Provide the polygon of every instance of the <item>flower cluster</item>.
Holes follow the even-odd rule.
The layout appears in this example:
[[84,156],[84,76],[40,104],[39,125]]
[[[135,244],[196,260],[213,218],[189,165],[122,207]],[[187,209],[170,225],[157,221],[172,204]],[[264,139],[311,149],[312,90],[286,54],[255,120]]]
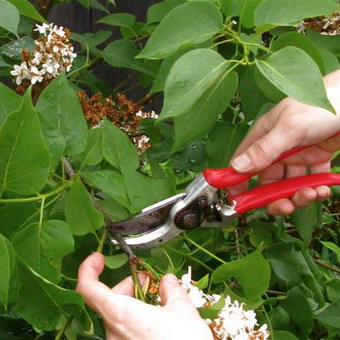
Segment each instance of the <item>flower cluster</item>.
[[311,29],[315,31],[319,32],[324,35],[340,35],[340,12],[338,11],[333,13],[331,17],[321,16],[314,18],[306,19],[298,25],[298,32],[303,33],[305,32],[307,28]]
[[94,128],[99,127],[104,119],[111,121],[123,131],[127,133],[139,151],[143,152],[150,146],[148,142],[149,138],[143,133],[138,133],[138,128],[143,118],[158,118],[158,115],[153,111],[147,112],[142,110],[143,108],[129,100],[128,100],[124,94],[117,94],[117,98],[115,102],[111,97],[104,98],[100,93],[95,94],[89,98],[85,92],[79,92],[78,96],[80,100],[85,117],[90,126]]
[[[267,329],[267,325],[265,324],[257,330],[254,329],[258,325],[255,312],[252,310],[243,310],[244,304],[237,301],[232,302],[228,295],[225,299],[224,307],[220,310],[217,316],[214,320],[208,319],[205,320],[213,333],[214,339],[229,340],[264,340],[269,339],[270,332]],[[191,268],[189,267],[188,273],[183,275],[180,281],[183,288],[185,288],[191,301],[195,306],[196,308],[209,307],[218,302],[222,297],[216,294],[212,295],[207,295],[195,285],[195,283],[191,278]]]
[[14,65],[14,70],[10,73],[16,77],[16,84],[21,85],[25,80],[29,84],[41,83],[57,77],[64,70],[69,72],[76,54],[75,55],[73,45],[69,42],[69,37],[70,33],[68,29],[51,24],[44,23],[41,25],[37,25],[35,31],[38,31],[41,37],[35,40],[35,48],[32,54],[27,50],[25,48],[22,53],[22,63],[19,65]]

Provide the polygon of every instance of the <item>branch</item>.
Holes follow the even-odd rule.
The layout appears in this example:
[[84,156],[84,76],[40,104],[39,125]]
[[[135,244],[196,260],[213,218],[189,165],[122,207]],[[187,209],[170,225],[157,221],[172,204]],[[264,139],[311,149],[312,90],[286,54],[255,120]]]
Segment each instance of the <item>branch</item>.
[[319,259],[313,258],[314,262],[319,265],[325,268],[335,272],[339,274],[340,274],[340,269],[332,265],[322,261]]

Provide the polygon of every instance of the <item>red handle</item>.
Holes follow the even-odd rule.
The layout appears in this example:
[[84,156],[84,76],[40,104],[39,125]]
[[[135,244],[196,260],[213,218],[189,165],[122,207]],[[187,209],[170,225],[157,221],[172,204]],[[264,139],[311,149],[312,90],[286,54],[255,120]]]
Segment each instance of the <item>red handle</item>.
[[[257,173],[248,173],[244,174],[236,172],[233,168],[229,167],[230,168],[218,169],[207,169],[202,172],[204,176],[206,181],[212,186],[217,189],[227,188],[246,181],[253,177]],[[282,154],[273,164],[280,161],[309,147],[310,146],[305,146],[301,147],[297,147],[289,151]]]
[[235,209],[238,215],[240,215],[248,211],[265,206],[281,198],[290,198],[299,190],[307,187],[311,187],[313,188],[324,185],[329,186],[336,185],[340,185],[340,174],[330,173],[323,173],[319,174],[315,174],[304,176],[295,177],[264,185],[255,188],[238,195],[232,198],[237,202]]

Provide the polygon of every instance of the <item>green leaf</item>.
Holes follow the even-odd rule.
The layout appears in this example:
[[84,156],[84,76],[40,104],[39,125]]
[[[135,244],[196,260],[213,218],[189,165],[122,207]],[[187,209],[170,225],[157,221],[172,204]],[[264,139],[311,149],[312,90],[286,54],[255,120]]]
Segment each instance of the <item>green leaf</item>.
[[307,246],[310,244],[312,236],[313,230],[319,228],[322,223],[322,204],[316,202],[303,209],[296,209],[295,212],[291,216],[292,223],[297,229],[301,237],[304,241]]
[[45,88],[38,100],[36,107],[39,114],[45,140],[50,152],[52,159],[52,167],[56,164],[64,153],[70,156],[78,154],[85,150],[87,137],[87,126],[80,103],[77,96],[74,91],[70,86],[65,75],[61,75],[52,82],[49,86]]
[[88,233],[92,233],[95,234],[95,231],[104,225],[104,220],[103,216],[94,206],[88,193],[86,189],[80,180],[77,180],[73,185],[69,191],[66,197],[65,206],[65,212],[66,220],[71,227],[74,235],[82,236]]
[[340,299],[338,299],[330,304],[327,308],[322,310],[321,312],[316,315],[316,319],[320,322],[326,325],[333,327],[338,330],[340,330]]
[[18,9],[12,4],[9,2],[5,0],[0,0],[0,27],[1,27],[14,34],[18,37],[17,29],[18,31],[18,27],[20,20],[20,13]]
[[311,308],[305,295],[298,287],[295,287],[289,291],[286,299],[281,302],[280,306],[284,308],[290,318],[290,322],[296,329],[294,333],[298,334],[298,339],[305,339],[309,338],[310,333],[313,327],[313,314]]
[[[13,41],[8,42],[8,43],[1,46],[0,49],[0,55],[2,55],[8,57],[12,59],[21,60],[22,53],[22,49],[25,48],[31,51],[33,51],[33,50],[35,46],[34,40],[30,37],[29,36],[25,36]],[[0,0],[0,1],[4,1],[5,0]]]
[[83,153],[77,156],[77,160],[79,160],[81,164],[80,168],[85,165],[96,165],[100,163],[103,159],[102,148],[102,129],[97,128],[88,130],[88,138],[86,148]]
[[110,25],[123,27],[130,28],[132,27],[135,21],[135,16],[131,14],[127,13],[116,13],[109,15],[102,18],[97,21],[97,23],[101,23]]
[[108,30],[99,30],[94,33],[84,33],[86,34],[71,33],[71,40],[73,40],[82,44],[87,48],[90,49],[100,44],[101,44],[110,38],[112,34],[112,32]]
[[106,120],[103,122],[102,135],[102,152],[105,159],[113,166],[118,169],[122,172],[127,168],[132,169],[136,169],[139,165],[139,159],[138,154],[136,149],[129,139],[129,137],[116,126],[112,123]]
[[71,228],[67,223],[59,220],[50,220],[43,223],[33,223],[18,231],[12,238],[12,245],[17,255],[31,268],[46,279],[52,282],[57,283],[61,280],[61,265],[63,257],[71,253],[74,249],[74,243]]
[[46,183],[49,171],[50,161],[48,151],[44,143],[37,115],[31,101],[31,91],[28,90],[19,109],[9,115],[0,130],[0,196],[6,190],[25,195],[33,194],[41,190]]
[[279,26],[295,25],[304,19],[329,14],[333,12],[339,10],[339,6],[331,0],[287,0],[283,1],[279,0],[263,0],[255,10],[255,22],[256,26],[260,26],[270,24],[270,25]]
[[14,252],[11,243],[4,236],[0,234],[0,278],[1,276],[0,285],[0,302],[5,309],[7,309],[9,289],[10,287],[10,281],[12,273],[13,273],[15,258]]
[[[252,253],[241,259],[223,264],[215,269],[212,275],[212,282],[217,283],[223,282],[229,278],[235,278],[237,282],[242,288],[245,297],[251,299],[259,298],[263,294],[264,294],[269,287],[270,275],[270,266],[267,260],[261,255],[262,249],[259,248]],[[261,276],[257,274],[261,272]]]
[[208,140],[206,144],[206,149],[208,156],[208,167],[213,168],[220,168],[227,167],[234,152],[247,133],[249,127],[244,124],[231,125],[233,124],[223,121],[219,121],[215,126],[208,136]]
[[155,23],[159,23],[168,13],[171,10],[175,7],[182,4],[186,2],[186,0],[168,0],[170,1],[165,1],[157,3],[154,4],[149,7],[147,13],[147,20],[146,25],[154,24]]
[[275,330],[274,329],[273,334],[276,340],[299,340],[295,335],[287,331]]
[[332,53],[321,49],[320,51],[324,67],[325,70],[325,74],[328,74],[332,72],[336,71],[340,68],[340,64],[336,56]]
[[[39,208],[34,202],[30,203],[24,202],[26,203],[8,204],[2,204],[0,208],[0,220],[1,232],[5,237],[10,238],[14,232],[24,225],[32,223],[37,221],[39,216],[38,211],[39,213]],[[17,214],[19,210],[20,214]]]
[[221,13],[216,6],[208,2],[196,1],[182,4],[173,8],[164,18],[151,36],[142,52],[137,56],[140,58],[161,59],[175,52],[180,48],[186,45],[193,45],[201,43],[208,40],[216,34],[222,27],[223,22]]
[[300,49],[292,46],[288,46],[272,54],[265,60],[256,60],[256,64],[260,72],[272,83],[279,89],[287,95],[306,104],[321,107],[333,112],[334,110],[327,97],[321,74],[319,69],[313,60],[309,57],[307,53]]
[[[254,64],[253,66],[247,68],[245,72],[240,76],[240,84],[239,88],[241,99],[241,104],[242,110],[245,116],[245,121],[250,121],[256,118],[261,109],[268,101],[268,100],[262,91],[260,87],[256,84],[255,75],[256,68]],[[273,85],[263,77],[266,81],[268,83],[273,87]]]
[[335,243],[326,241],[320,241],[323,245],[334,252],[337,256],[337,260],[340,264],[340,247],[338,247]]
[[108,268],[113,269],[117,269],[121,267],[128,262],[129,259],[125,253],[120,253],[122,254],[118,254],[110,256],[105,256],[105,264]]
[[46,21],[39,13],[34,6],[29,1],[25,0],[6,0],[8,1],[14,5],[20,12],[23,15],[30,18],[35,20],[39,22],[46,22]]
[[102,56],[107,63],[115,67],[127,68],[130,69],[154,76],[154,73],[147,68],[145,64],[142,60],[138,60],[135,58],[139,51],[135,44],[130,41],[126,39],[122,39],[114,41],[107,46],[102,52]]
[[22,99],[22,97],[6,86],[4,84],[0,83],[0,99],[1,97],[0,104],[0,127],[5,120],[9,113],[18,109],[20,106]]
[[234,96],[237,89],[238,81],[238,76],[236,72],[227,72],[226,73],[214,81],[211,85],[194,104],[185,114],[174,117],[175,131],[175,139],[173,149],[174,151],[188,142],[205,135],[211,131],[219,115],[223,113]]
[[18,314],[33,326],[41,331],[50,331],[54,330],[63,318],[73,316],[80,317],[84,307],[83,299],[79,293],[59,287],[45,279],[32,269],[23,263],[20,263],[20,291],[19,300],[16,309]]
[[288,46],[294,46],[303,50],[313,59],[318,66],[322,74],[325,74],[324,66],[321,54],[319,48],[314,44],[305,36],[296,32],[288,32],[281,35],[273,42],[272,49],[274,52]]
[[133,208],[130,201],[128,197],[126,185],[125,181],[124,176],[117,172],[112,170],[99,170],[101,171],[82,172],[82,177],[91,185],[101,190],[108,195],[120,203],[125,207],[132,212],[137,212]]
[[118,202],[114,199],[110,198],[106,199],[103,199],[98,202],[99,206],[107,213],[112,221],[119,221],[127,219],[131,217],[131,215],[127,209],[125,208]]
[[160,179],[149,177],[131,169],[125,169],[124,172],[124,176],[126,183],[127,190],[129,198],[137,212],[148,206],[160,201],[161,200],[169,197],[175,194],[176,181],[174,176],[171,173],[164,178]]
[[262,0],[221,0],[221,9],[222,13],[229,17],[236,16],[240,17],[240,21],[243,27],[250,28],[254,26],[254,13],[256,8]]
[[307,35],[310,40],[318,47],[334,54],[339,58],[340,56],[340,36],[338,35],[331,36],[329,35],[323,35],[319,33],[309,29],[307,29]]

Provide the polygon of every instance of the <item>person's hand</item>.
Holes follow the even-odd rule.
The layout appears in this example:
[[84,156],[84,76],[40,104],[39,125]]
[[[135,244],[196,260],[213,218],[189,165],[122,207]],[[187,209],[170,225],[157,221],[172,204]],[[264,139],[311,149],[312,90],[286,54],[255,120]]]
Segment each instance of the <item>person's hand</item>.
[[134,298],[134,287],[131,278],[127,278],[111,289],[107,286],[99,281],[98,277],[104,268],[104,262],[102,254],[98,253],[94,253],[87,258],[81,265],[79,269],[77,290],[82,294],[87,305],[100,314],[103,319],[106,331],[106,340],[132,339],[145,340],[186,340],[190,339],[201,340],[213,340],[211,331],[190,301],[185,291],[180,285],[176,277],[172,274],[168,274],[161,280],[160,289],[160,294],[162,301],[162,307],[149,305]]
[[[257,121],[233,155],[231,164],[237,172],[259,172],[259,183],[264,184],[286,178],[304,175],[308,173],[330,172],[330,160],[334,152],[340,148],[340,135],[333,136],[340,131],[340,70],[324,77],[328,96],[336,111],[336,115],[326,110],[301,103],[291,98],[287,98],[282,101]],[[316,200],[326,200],[330,194],[330,188],[326,186],[321,186],[314,189],[306,188],[299,191],[290,199],[282,199],[272,203],[267,208],[268,212],[274,214],[289,214],[293,212],[295,207],[304,207]],[[315,144],[315,145],[277,164],[270,166],[281,154],[298,146],[305,146]],[[233,188],[232,194],[238,193],[246,189],[244,185]]]

